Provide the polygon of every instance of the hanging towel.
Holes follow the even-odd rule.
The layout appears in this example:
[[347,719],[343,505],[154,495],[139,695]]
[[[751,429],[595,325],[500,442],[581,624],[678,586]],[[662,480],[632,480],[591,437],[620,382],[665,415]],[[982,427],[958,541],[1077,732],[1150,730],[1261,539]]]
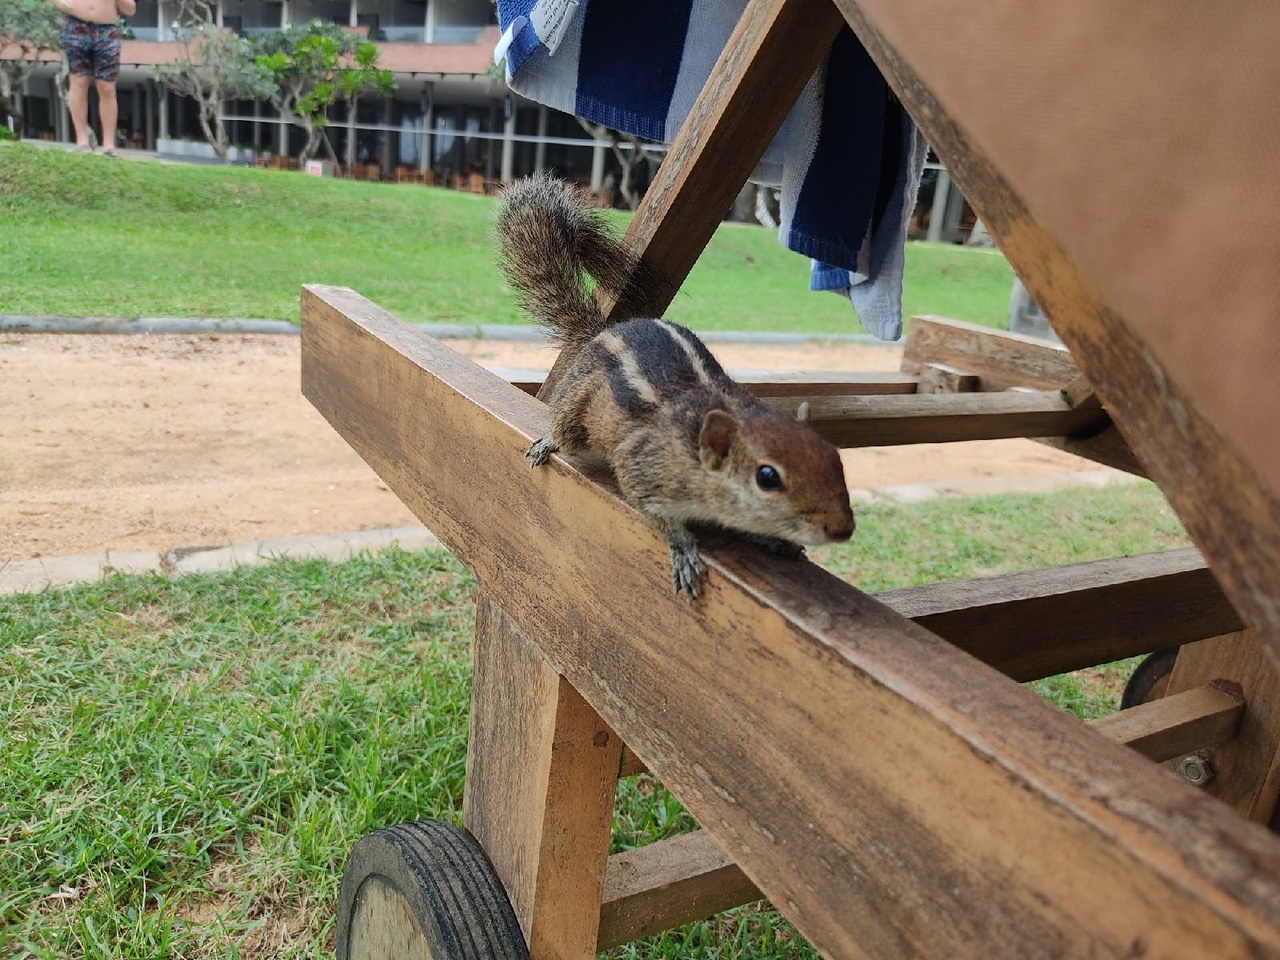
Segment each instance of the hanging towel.
[[[928,147],[854,34],[845,26],[821,67],[812,77],[751,178],[754,182],[780,188],[779,240],[789,249],[813,259],[810,289],[834,291],[848,298],[867,331],[889,341],[900,337],[903,246]],[[610,0],[496,0],[502,35],[494,61],[505,61],[508,86],[526,98],[605,126],[658,142],[672,143],[745,8],[747,0],[648,0],[643,4]]]

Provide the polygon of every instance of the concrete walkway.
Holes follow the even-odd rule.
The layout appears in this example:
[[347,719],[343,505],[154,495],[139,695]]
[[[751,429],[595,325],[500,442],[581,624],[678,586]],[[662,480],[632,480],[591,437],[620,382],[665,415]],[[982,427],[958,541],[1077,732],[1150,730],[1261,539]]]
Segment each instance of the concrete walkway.
[[[112,570],[124,573],[159,573],[170,576],[230,569],[241,564],[270,562],[282,557],[342,560],[362,552],[374,552],[394,544],[411,551],[441,546],[436,537],[423,526],[407,527],[270,539],[218,546],[191,546],[158,551],[126,551],[53,558],[41,558],[0,563],[0,595],[40,590],[99,579]],[[976,496],[1006,493],[1045,493],[1073,486],[1101,487],[1138,480],[1109,470],[1083,470],[1036,477],[995,477],[954,482],[914,483],[851,492],[855,502],[918,503],[946,496]]]

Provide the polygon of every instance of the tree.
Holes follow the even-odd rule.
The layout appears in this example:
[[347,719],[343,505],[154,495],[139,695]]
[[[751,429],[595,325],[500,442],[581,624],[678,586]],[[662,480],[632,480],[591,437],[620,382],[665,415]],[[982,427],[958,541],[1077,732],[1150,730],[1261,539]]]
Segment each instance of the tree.
[[55,7],[46,0],[3,0],[0,4],[0,47],[14,43],[18,49],[18,55],[11,59],[0,60],[0,114],[5,113],[12,117],[15,133],[19,138],[23,135],[25,124],[22,102],[22,91],[28,78],[39,63],[41,52],[58,52],[61,15]]
[[377,68],[378,50],[375,44],[351,35],[338,25],[313,19],[304,26],[293,26],[283,31],[260,38],[258,63],[274,76],[277,87],[273,100],[308,137],[300,158],[304,161],[313,157],[322,143],[330,159],[337,163],[337,158],[325,132],[328,121],[328,110],[340,97],[350,102],[364,92],[375,91],[386,98],[392,96],[396,86],[391,71]]
[[[662,157],[651,149],[649,144],[633,134],[626,133],[577,117],[580,126],[595,139],[608,142],[621,168],[622,173],[619,191],[632,210],[637,209],[639,204],[639,193],[632,186],[635,171],[641,162],[648,163],[651,173],[661,163]],[[629,150],[623,147],[623,140],[629,144]]]
[[221,104],[227,100],[269,99],[274,93],[274,80],[270,73],[258,65],[253,47],[248,40],[206,21],[194,27],[179,28],[178,39],[184,54],[182,59],[156,67],[156,77],[170,89],[195,101],[202,131],[222,162],[226,163],[230,143],[222,116]]

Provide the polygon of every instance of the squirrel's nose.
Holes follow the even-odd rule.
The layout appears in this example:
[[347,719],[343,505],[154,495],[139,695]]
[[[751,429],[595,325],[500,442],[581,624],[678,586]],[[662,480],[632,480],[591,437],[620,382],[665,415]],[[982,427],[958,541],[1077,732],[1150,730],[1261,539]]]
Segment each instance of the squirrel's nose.
[[842,542],[850,539],[854,531],[856,525],[854,520],[851,515],[847,520],[842,520],[837,523],[830,523],[824,526],[824,531],[829,539],[834,542]]

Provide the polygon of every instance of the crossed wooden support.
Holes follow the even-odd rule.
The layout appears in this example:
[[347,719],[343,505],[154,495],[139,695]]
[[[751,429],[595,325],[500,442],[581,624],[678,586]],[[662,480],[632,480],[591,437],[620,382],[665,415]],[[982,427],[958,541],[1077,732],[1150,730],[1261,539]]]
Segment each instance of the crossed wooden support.
[[[1280,789],[1280,689],[1272,653],[1280,648],[1280,482],[1267,457],[1250,448],[1184,370],[1190,338],[1156,342],[1151,317],[1115,306],[1124,274],[1093,257],[1052,199],[1018,192],[1041,183],[980,101],[984,90],[1014,99],[1035,58],[1014,57],[1005,75],[984,61],[971,67],[983,79],[935,91],[920,75],[957,77],[959,7],[920,0],[754,0],[632,225],[631,243],[671,285],[612,311],[661,313],[836,32],[848,22],[869,49],[1070,350],[917,317],[900,377],[759,381],[753,387],[784,408],[808,398],[818,426],[837,442],[879,444],[1029,435],[1152,478],[1177,510],[1199,548],[868,596],[811,565],[731,548],[708,550],[709,581],[703,601],[689,606],[670,594],[665,545],[607,489],[559,461],[530,472],[522,451],[548,428],[544,405],[342,288],[308,287],[303,294],[303,391],[403,500],[475,574],[480,585],[464,821],[493,860],[534,958],[585,958],[608,946],[764,895],[827,957],[1075,956],[1280,957],[1280,842],[1268,828]],[[1087,726],[1049,706],[1017,682],[1166,647],[1182,648],[1165,698]],[[687,805],[704,830],[608,857],[615,779],[646,766]],[[1073,19],[1081,36],[1112,29],[1123,8],[1084,0],[1045,16]],[[1218,776],[1199,789],[1157,765],[1211,750]],[[983,14],[1013,37],[1027,6],[998,0]],[[1252,51],[1256,40],[1205,15],[1202,31],[1229,34]],[[1261,10],[1250,28],[1276,40],[1280,19]],[[1255,370],[1238,343],[1203,348]],[[1280,415],[1280,394],[1263,389],[1257,402]]]

